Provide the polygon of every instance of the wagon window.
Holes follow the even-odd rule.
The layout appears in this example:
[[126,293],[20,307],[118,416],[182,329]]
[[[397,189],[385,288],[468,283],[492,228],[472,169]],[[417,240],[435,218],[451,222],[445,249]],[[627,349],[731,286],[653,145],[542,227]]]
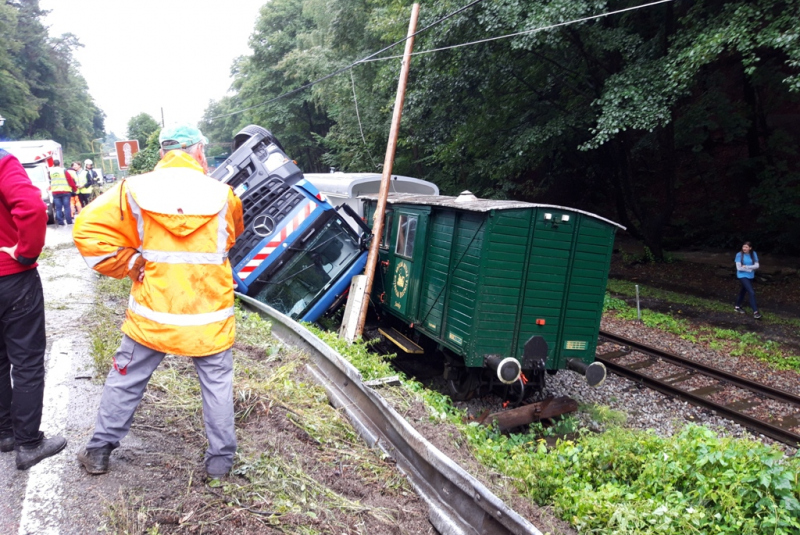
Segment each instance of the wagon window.
[[383,234],[380,247],[387,250],[389,249],[389,237],[391,236],[393,217],[393,211],[387,211],[386,213],[384,225],[383,230]]
[[396,246],[395,250],[395,254],[408,258],[412,257],[416,231],[417,225],[417,216],[413,215],[401,214],[398,220],[398,229]]

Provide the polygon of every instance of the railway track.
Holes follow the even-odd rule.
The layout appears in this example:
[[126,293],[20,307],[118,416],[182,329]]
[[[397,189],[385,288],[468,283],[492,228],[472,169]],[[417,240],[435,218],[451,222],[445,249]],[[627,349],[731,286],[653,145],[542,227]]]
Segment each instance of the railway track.
[[376,392],[363,384],[360,374],[351,364],[301,325],[260,302],[237,293],[244,306],[272,321],[272,333],[285,344],[307,352],[310,358],[308,370],[325,389],[331,403],[345,413],[357,431],[370,446],[377,446],[394,459],[421,497],[429,505],[429,520],[440,534],[520,534],[543,535],[538,529],[508,506],[480,482],[432,445],[421,435]]
[[611,371],[669,395],[709,409],[750,429],[796,448],[800,445],[800,397],[692,360],[604,331],[600,331],[601,344],[612,344],[620,347],[604,353],[599,345],[597,358]]

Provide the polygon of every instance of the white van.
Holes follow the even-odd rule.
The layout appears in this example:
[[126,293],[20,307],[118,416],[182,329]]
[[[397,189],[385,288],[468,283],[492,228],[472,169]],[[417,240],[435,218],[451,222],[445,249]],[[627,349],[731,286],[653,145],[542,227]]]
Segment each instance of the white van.
[[45,204],[48,217],[48,224],[55,223],[52,197],[50,189],[49,168],[53,166],[56,159],[63,164],[63,154],[61,144],[51,140],[29,140],[27,141],[0,141],[0,147],[16,157],[21,162],[33,184],[40,188],[42,200]]

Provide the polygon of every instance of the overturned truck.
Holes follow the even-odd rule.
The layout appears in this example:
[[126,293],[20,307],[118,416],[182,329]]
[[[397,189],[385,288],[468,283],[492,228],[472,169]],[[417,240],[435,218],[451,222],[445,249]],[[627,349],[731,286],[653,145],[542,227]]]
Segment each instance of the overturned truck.
[[[339,210],[352,211],[347,205],[335,209],[303,175],[300,169],[284,152],[280,144],[268,130],[252,124],[238,133],[234,140],[234,153],[210,175],[231,186],[242,202],[245,230],[229,254],[238,291],[256,299],[297,320],[312,322],[318,319],[346,291],[353,276],[363,271],[367,256],[366,245],[369,232],[365,225],[357,231],[344,220]],[[348,213],[351,219],[361,221],[354,213]]]

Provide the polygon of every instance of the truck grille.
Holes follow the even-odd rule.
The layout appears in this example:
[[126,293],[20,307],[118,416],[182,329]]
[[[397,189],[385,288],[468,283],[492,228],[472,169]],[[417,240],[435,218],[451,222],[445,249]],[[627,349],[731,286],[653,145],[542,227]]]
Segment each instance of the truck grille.
[[272,218],[277,228],[281,227],[284,220],[306,197],[294,188],[287,185],[282,178],[271,178],[259,184],[256,188],[246,191],[242,196],[243,214],[246,225],[244,232],[238,239],[230,254],[231,265],[235,266],[256,247],[264,239],[253,230],[253,224],[257,216],[264,214]]

